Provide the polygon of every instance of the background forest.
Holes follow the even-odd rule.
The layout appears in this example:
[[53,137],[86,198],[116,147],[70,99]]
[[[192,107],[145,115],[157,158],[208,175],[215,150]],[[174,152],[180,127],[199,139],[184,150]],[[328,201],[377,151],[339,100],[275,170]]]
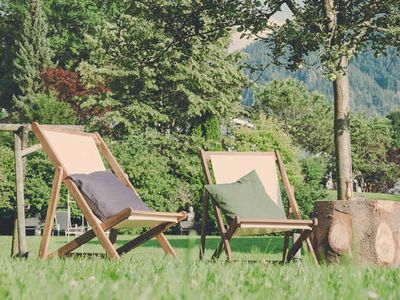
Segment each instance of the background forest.
[[[280,150],[302,211],[307,215],[312,211],[313,201],[327,197],[324,185],[333,173],[333,110],[331,96],[320,74],[300,71],[291,73],[273,66],[266,67],[262,75],[245,65],[268,65],[266,50],[258,42],[245,49],[246,55],[239,52],[229,53],[230,33],[225,30],[217,30],[207,23],[200,25],[209,29],[206,34],[199,34],[196,23],[184,6],[177,8],[168,1],[98,1],[90,0],[70,1],[62,0],[32,1],[29,7],[25,1],[15,0],[0,3],[0,100],[1,118],[8,122],[32,122],[59,124],[83,124],[86,131],[98,131],[105,136],[108,144],[146,203],[157,210],[177,211],[192,204],[200,217],[203,179],[199,156],[199,149],[220,150]],[[394,111],[399,105],[398,56],[389,48],[387,57],[376,61],[368,54],[356,58],[352,65],[355,70],[351,79],[355,112],[351,118],[353,169],[365,192],[387,192],[399,177],[397,149],[400,145],[400,113]],[[43,152],[29,158],[26,186],[26,199],[29,206],[28,215],[45,215],[53,169]],[[11,135],[0,134],[0,216],[10,216],[15,205],[14,166]],[[231,121],[237,117],[249,118],[255,125],[255,129],[237,126]],[[252,93],[247,89],[243,101],[242,92],[251,85]],[[65,205],[66,195],[64,190],[61,204]],[[252,107],[245,110],[241,103]]]
[[[350,75],[351,99],[352,111],[364,114],[371,117],[378,116],[384,116],[399,108],[400,104],[400,60],[396,48],[388,48],[386,52],[386,56],[374,57],[373,52],[362,53],[350,61]],[[247,72],[249,78],[263,84],[272,80],[282,80],[286,78],[291,77],[303,82],[310,91],[317,91],[325,95],[329,99],[333,99],[333,93],[329,80],[323,77],[323,70],[319,67],[315,65],[315,58],[309,58],[310,68],[294,71],[290,71],[272,64],[268,54],[270,52],[262,42],[254,42],[243,50],[247,55],[246,63],[254,67],[258,66],[261,70],[266,69],[262,73],[258,70],[251,73]],[[253,101],[251,92],[247,91],[243,100],[246,105],[251,105]]]

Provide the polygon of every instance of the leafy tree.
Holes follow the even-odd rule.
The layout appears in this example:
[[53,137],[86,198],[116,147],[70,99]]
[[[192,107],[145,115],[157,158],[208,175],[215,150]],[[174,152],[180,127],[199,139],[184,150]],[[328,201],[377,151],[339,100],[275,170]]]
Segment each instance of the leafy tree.
[[13,152],[11,148],[1,145],[0,146],[0,153],[1,157],[0,164],[0,215],[6,215],[10,214],[14,206],[16,200],[15,189],[15,177],[14,166],[15,164]]
[[0,4],[0,60],[0,106],[9,110],[12,105],[11,101],[12,95],[17,92],[18,88],[13,79],[15,54],[18,50],[18,46],[14,38],[20,36],[22,29],[22,25],[26,10],[26,4],[22,1],[3,0]]
[[35,100],[26,109],[24,114],[26,119],[30,120],[34,120],[40,123],[47,124],[76,124],[76,117],[74,112],[68,104],[64,102],[59,101],[57,97],[52,93],[40,93],[35,95]]
[[22,119],[27,119],[31,121],[28,116],[32,104],[35,100],[37,94],[43,90],[43,86],[41,82],[39,72],[44,68],[50,66],[51,62],[51,57],[46,35],[47,35],[47,25],[43,13],[41,0],[31,0],[29,10],[24,21],[23,31],[19,45],[19,50],[14,61],[15,70],[14,79],[19,89],[18,95],[14,98],[15,108]]
[[[302,83],[290,79],[283,81],[273,81],[258,90],[256,94],[256,106],[269,115],[279,119],[286,132],[290,134],[296,143],[313,154],[317,154],[328,159],[328,166],[333,159],[333,144],[330,137],[333,127],[331,117],[333,113],[328,101],[317,94],[309,93]],[[354,114],[351,129],[353,133],[352,145],[353,167],[355,175],[363,182],[365,190],[376,192],[384,192],[392,185],[397,175],[393,164],[387,160],[388,152],[392,146],[392,128],[389,120],[385,118],[369,118],[360,114]],[[303,174],[308,173],[303,168]],[[392,118],[396,117],[394,112]]]
[[[101,126],[96,128],[96,123],[101,123],[99,121],[113,104],[113,102],[108,95],[112,92],[111,91],[104,82],[95,81],[85,77],[82,77],[79,72],[68,71],[61,68],[46,68],[41,71],[40,76],[49,94],[55,94],[61,104],[60,107],[64,107],[74,113],[76,117],[74,122],[85,124],[92,129],[101,129]],[[56,122],[67,122],[64,124],[69,124],[73,120],[67,120],[63,118]]]
[[[267,36],[262,38],[271,49],[274,63],[279,65],[284,64],[290,69],[296,69],[304,67],[310,54],[314,54],[324,69],[333,86],[335,105],[334,104],[336,169],[338,188],[338,199],[347,199],[351,197],[351,190],[346,188],[352,180],[350,134],[349,96],[350,97],[348,77],[350,59],[359,53],[371,50],[378,56],[385,53],[387,46],[392,45],[399,49],[400,33],[400,6],[397,1],[393,0],[378,1],[370,0],[354,2],[330,0],[322,1],[312,0],[299,3],[293,0],[273,1],[264,1],[262,6],[259,0],[245,2],[249,9],[244,12],[239,12],[240,16],[246,15],[242,25],[239,30],[249,29],[254,34],[267,30],[271,31]],[[283,24],[268,21],[276,12],[280,11],[283,4],[287,6],[293,14],[293,18],[289,19]],[[226,15],[231,16],[232,12],[238,12],[234,7]],[[243,1],[231,1],[239,4]]]
[[[82,64],[79,69],[81,74],[84,74],[106,78],[113,93],[112,98],[117,101],[105,118],[109,122],[114,124],[114,131],[125,134],[138,128],[152,127],[163,133],[174,132],[188,134],[209,116],[216,116],[222,121],[235,115],[238,110],[240,101],[240,92],[244,84],[244,77],[238,69],[236,65],[241,56],[237,54],[228,54],[226,50],[229,41],[225,38],[213,43],[203,44],[200,38],[192,37],[190,50],[177,47],[164,51],[168,46],[169,41],[174,39],[160,27],[159,20],[152,19],[152,13],[138,9],[141,14],[137,15],[118,11],[111,19],[103,23],[98,36],[87,36],[87,42],[92,50],[89,61]],[[162,54],[162,60],[155,59]]]
[[296,80],[291,79],[280,81],[275,80],[257,90],[255,97],[257,107],[266,114],[279,119],[285,131],[293,137],[295,142],[303,148],[308,150],[315,154],[320,153],[330,154],[333,152],[332,129],[332,121],[333,111],[328,101],[322,95],[315,93],[310,93],[304,84]]
[[97,27],[107,15],[107,11],[112,11],[116,5],[115,1],[91,0],[46,0],[44,4],[44,9],[49,23],[48,30],[48,37],[49,43],[54,54],[53,60],[57,62],[57,66],[69,70],[73,70],[78,66],[81,61],[89,58],[90,50],[90,46],[85,43],[84,37],[86,34],[95,35]]
[[215,116],[209,116],[207,117],[202,118],[205,120],[203,122],[193,129],[192,134],[193,136],[202,137],[207,141],[210,143],[211,148],[208,148],[208,150],[213,150],[215,151],[222,150],[222,140],[221,129],[220,124],[217,117]]
[[392,127],[393,146],[393,148],[400,148],[400,111],[395,111],[391,113],[386,117],[391,121]]
[[[47,31],[48,45],[51,50],[53,60],[60,67],[67,69],[75,69],[83,59],[87,59],[89,54],[89,46],[85,43],[84,34],[95,34],[97,25],[105,18],[105,12],[109,11],[113,4],[108,1],[80,0],[82,1],[48,0],[42,2],[42,11],[46,15],[47,23]],[[11,97],[14,94],[18,94],[19,90],[13,79],[13,73],[16,72],[13,61],[18,60],[16,53],[20,48],[16,40],[23,32],[23,24],[26,16],[29,12],[29,1],[21,0],[3,0],[0,6],[2,12],[0,26],[0,37],[1,41],[0,46],[0,106],[8,109],[12,106]]]
[[328,195],[327,191],[322,184],[323,184],[326,175],[329,168],[329,163],[324,156],[309,156],[301,160],[301,166],[302,172],[304,176],[304,183],[298,186],[296,191],[298,195],[298,203],[305,215],[310,217],[314,209],[314,201],[319,200],[326,199]]
[[359,115],[354,115],[352,119],[351,132],[352,130],[352,147],[353,165],[357,175],[361,175],[363,183],[365,184],[364,189],[368,191],[381,192],[386,192],[393,184],[400,175],[397,165],[388,161],[388,152],[392,145],[392,128],[389,120],[385,118],[375,118],[369,119]]
[[328,162],[325,156],[307,156],[305,159],[301,160],[301,166],[304,177],[305,182],[315,185],[321,185],[323,182],[327,173],[328,169]]

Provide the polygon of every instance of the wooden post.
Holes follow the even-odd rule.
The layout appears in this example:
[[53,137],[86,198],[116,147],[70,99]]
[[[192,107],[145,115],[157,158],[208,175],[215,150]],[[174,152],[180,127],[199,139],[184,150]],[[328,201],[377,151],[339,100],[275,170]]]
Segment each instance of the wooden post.
[[24,195],[24,172],[23,159],[21,154],[22,150],[22,130],[14,131],[15,156],[16,176],[16,185],[17,207],[18,243],[18,256],[22,257],[27,255],[26,237],[25,226],[25,218]]
[[13,229],[12,244],[11,253],[11,257],[15,257],[18,253],[19,249],[18,242],[18,229],[17,216],[17,212],[14,213],[13,226],[14,226]]
[[[18,215],[17,211],[14,215],[14,225],[12,241],[11,256],[12,257],[14,257],[18,255],[20,250],[19,244],[18,223]],[[24,126],[22,131],[21,150],[27,148],[28,144],[28,132],[29,134],[28,127]],[[26,158],[23,158],[23,171],[24,177],[25,179],[26,169]]]
[[[28,148],[28,134],[32,129],[30,124],[0,124],[0,131],[8,131],[13,132],[15,143],[15,159],[16,173],[17,207],[14,220],[14,228],[11,252],[11,256],[26,256],[27,254],[25,227],[24,188],[24,183],[26,171],[26,159],[24,157],[41,149],[42,145],[38,144]],[[78,125],[46,125],[47,127],[56,129],[58,128],[75,130],[79,132],[83,131],[85,127]]]

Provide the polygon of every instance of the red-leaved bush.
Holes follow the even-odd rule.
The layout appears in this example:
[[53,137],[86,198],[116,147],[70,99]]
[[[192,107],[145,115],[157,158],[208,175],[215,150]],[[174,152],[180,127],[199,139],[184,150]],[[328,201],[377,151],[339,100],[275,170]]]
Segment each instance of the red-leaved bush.
[[47,68],[40,71],[40,76],[43,81],[46,88],[56,93],[59,99],[68,103],[69,103],[79,119],[84,120],[91,116],[101,116],[110,109],[105,108],[93,107],[92,108],[83,110],[80,106],[78,101],[73,100],[74,97],[83,97],[91,95],[99,95],[111,92],[109,88],[102,83],[98,83],[94,88],[90,89],[86,88],[81,82],[81,79],[79,73],[62,69],[63,68]]
[[90,90],[85,87],[81,82],[79,73],[62,69],[63,68],[46,68],[41,71],[40,76],[44,83],[47,89],[55,91],[60,99],[65,100],[69,100],[76,96],[86,96],[90,94],[101,94],[110,92],[111,90],[102,83],[98,83],[95,88]]

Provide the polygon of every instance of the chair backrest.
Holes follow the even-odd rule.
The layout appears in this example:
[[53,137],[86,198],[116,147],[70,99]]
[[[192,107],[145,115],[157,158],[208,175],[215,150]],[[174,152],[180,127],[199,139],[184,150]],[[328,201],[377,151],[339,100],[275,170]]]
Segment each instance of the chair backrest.
[[[215,181],[208,184],[214,183],[218,184],[235,182],[240,178],[252,171],[255,170],[263,185],[266,192],[277,205],[284,211],[279,184],[278,174],[276,166],[276,156],[274,152],[202,152],[203,166],[209,170],[208,163],[210,161]],[[208,181],[212,180],[210,171]]]
[[95,135],[91,133],[87,133],[69,130],[63,130],[45,127],[47,126],[38,125],[32,128],[43,145],[44,150],[48,153],[50,158],[55,165],[62,165],[66,177],[72,174],[88,174],[97,171],[104,171],[106,169],[96,145],[95,139]]
[[64,231],[69,229],[70,227],[71,229],[71,222],[70,220],[68,211],[56,211],[55,218],[55,223],[58,228],[59,225],[59,229]]

